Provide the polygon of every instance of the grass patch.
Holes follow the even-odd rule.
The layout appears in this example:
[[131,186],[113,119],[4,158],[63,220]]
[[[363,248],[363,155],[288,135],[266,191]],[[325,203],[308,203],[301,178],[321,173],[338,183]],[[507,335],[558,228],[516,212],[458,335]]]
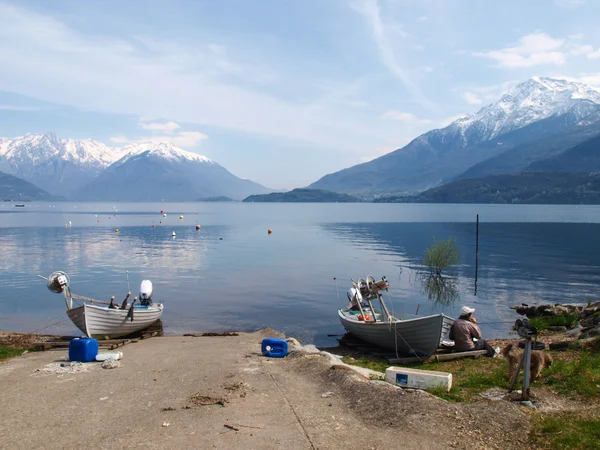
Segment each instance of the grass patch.
[[[577,395],[588,398],[600,398],[599,390],[597,386],[600,385],[600,353],[586,350],[572,354],[570,359],[568,356],[560,359],[556,358],[552,366],[546,370],[542,378],[538,381],[550,387],[563,395]],[[600,347],[600,343],[596,342],[596,347]]]
[[[554,358],[554,364],[542,372],[542,376],[532,385],[533,390],[545,386],[565,396],[584,398],[590,400],[596,400],[600,399],[600,341],[598,340],[582,351],[574,350],[566,352],[551,352]],[[440,362],[430,362],[420,365],[408,366],[425,370],[432,370],[452,373],[453,381],[451,390],[447,392],[442,388],[434,388],[427,390],[438,397],[453,402],[468,402],[477,398],[480,393],[494,387],[498,387],[507,390],[509,386],[507,362],[500,358],[480,357],[476,359],[469,358]],[[342,359],[348,364],[364,367],[381,372],[391,365],[384,358],[351,358],[347,356]],[[522,376],[517,383],[516,389],[520,388],[522,381]]]
[[11,347],[0,345],[0,360],[3,360],[11,358],[17,356],[21,355],[24,351],[23,349],[16,349]]
[[530,319],[530,325],[540,330],[546,330],[550,326],[564,326],[568,328],[568,329],[575,325],[579,319],[577,313],[571,313],[555,316],[545,316],[535,317]]
[[[449,393],[442,387],[436,387],[428,389],[429,392],[439,397],[452,402],[459,402],[470,401],[481,392],[496,386],[508,389],[509,384],[506,379],[507,365],[505,361],[499,359],[479,357],[475,360],[468,358],[452,361],[427,363],[420,365],[406,366],[421,369],[453,373],[453,385]],[[383,358],[360,358],[356,359],[346,356],[342,358],[345,363],[383,372],[391,365]]]
[[344,356],[342,359],[343,362],[350,365],[354,365],[373,370],[385,373],[386,369],[391,366],[386,359],[382,358],[376,358],[374,357],[370,358],[364,357],[356,359],[349,356]]
[[566,449],[600,449],[600,418],[596,417],[579,417],[571,413],[562,415],[532,415],[532,427],[530,435],[530,442],[538,448],[559,450]]
[[509,384],[506,378],[507,370],[507,363],[503,360],[492,358],[480,357],[474,360],[470,358],[451,361],[432,363],[426,363],[420,367],[425,370],[432,370],[452,373],[453,377],[451,390],[448,392],[442,389],[436,388],[427,390],[431,393],[452,402],[465,402],[473,400],[480,393],[490,388],[497,387],[508,389]]

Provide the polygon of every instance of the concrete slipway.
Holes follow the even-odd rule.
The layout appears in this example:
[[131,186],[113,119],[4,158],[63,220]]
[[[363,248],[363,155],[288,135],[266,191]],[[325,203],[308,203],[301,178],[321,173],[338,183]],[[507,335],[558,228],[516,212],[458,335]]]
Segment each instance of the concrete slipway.
[[277,333],[269,329],[226,337],[161,337],[130,344],[122,349],[124,357],[119,368],[104,369],[97,363],[90,363],[87,372],[59,374],[39,372],[47,365],[67,358],[66,350],[31,353],[0,364],[0,447],[10,449],[114,449],[118,448],[173,449],[363,449],[522,448],[527,431],[527,419],[519,408],[504,402],[481,401],[470,405],[451,404],[425,393],[406,392],[349,369],[325,353],[297,351],[282,359],[270,359],[260,355],[260,342],[265,337],[278,337]]

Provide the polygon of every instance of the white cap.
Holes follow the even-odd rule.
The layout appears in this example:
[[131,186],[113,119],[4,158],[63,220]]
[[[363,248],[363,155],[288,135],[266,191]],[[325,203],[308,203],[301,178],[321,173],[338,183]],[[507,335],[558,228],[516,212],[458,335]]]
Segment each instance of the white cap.
[[474,312],[475,310],[476,309],[467,306],[463,306],[460,310],[460,315],[462,316],[467,315]]

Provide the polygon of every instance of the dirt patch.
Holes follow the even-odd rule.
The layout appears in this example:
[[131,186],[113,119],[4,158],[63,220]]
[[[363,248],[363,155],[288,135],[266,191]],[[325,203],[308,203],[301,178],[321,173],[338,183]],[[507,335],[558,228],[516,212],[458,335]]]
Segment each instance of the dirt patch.
[[226,398],[220,397],[213,397],[204,395],[200,393],[196,393],[188,398],[188,403],[187,407],[191,407],[213,405],[217,405],[225,406],[227,402]]
[[332,392],[337,400],[343,402],[343,408],[374,424],[384,433],[391,429],[422,436],[425,448],[447,448],[474,449],[487,448],[522,449],[527,440],[529,429],[527,414],[518,406],[507,402],[483,400],[470,404],[450,403],[424,391],[414,390],[403,390],[382,381],[367,381],[346,370],[323,370],[323,365],[315,358],[294,358],[289,370],[321,380],[324,391]]
[[240,398],[245,398],[247,394],[247,385],[242,382],[230,382],[232,383],[227,383],[222,386],[224,390],[228,391],[228,395],[236,395]]
[[34,347],[34,344],[57,339],[59,337],[56,336],[37,334],[13,332],[0,331],[0,345],[18,349],[28,349]]
[[182,335],[185,337],[226,337],[239,336],[239,334],[235,332],[205,332],[207,333],[196,334],[188,333]]

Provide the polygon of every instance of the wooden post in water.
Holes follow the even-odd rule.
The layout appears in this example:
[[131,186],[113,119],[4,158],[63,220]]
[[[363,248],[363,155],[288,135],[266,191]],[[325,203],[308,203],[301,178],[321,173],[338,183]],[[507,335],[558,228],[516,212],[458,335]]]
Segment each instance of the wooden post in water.
[[475,297],[477,293],[477,289],[478,269],[478,247],[479,227],[479,214],[477,214],[476,219],[476,262],[475,273],[474,292]]

